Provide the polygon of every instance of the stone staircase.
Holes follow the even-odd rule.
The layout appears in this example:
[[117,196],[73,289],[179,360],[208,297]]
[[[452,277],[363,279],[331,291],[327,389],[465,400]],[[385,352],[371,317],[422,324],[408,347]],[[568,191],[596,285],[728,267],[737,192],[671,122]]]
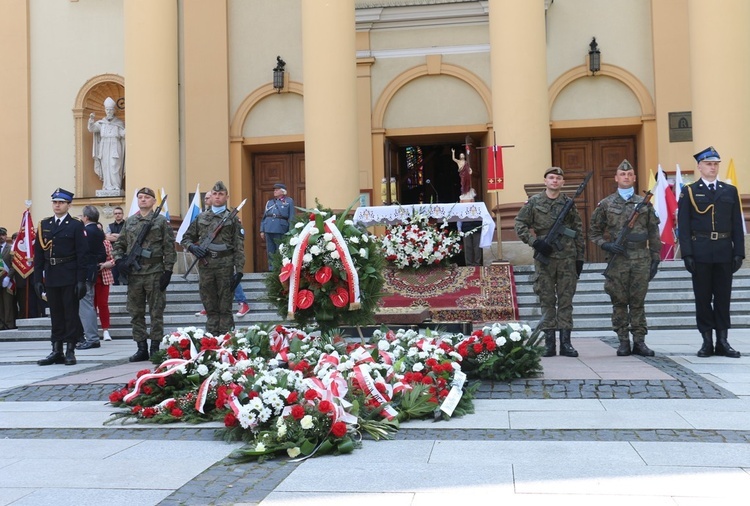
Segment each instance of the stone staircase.
[[[694,301],[690,278],[681,261],[662,263],[658,274],[650,284],[646,302],[646,307],[649,329],[695,329]],[[575,330],[596,331],[611,328],[611,305],[609,297],[603,290],[604,279],[601,274],[606,264],[587,264],[581,276],[574,301]],[[186,281],[176,273],[168,289],[167,304],[165,312],[165,331],[171,331],[180,327],[205,325],[205,318],[194,314],[203,308],[198,294],[197,275],[190,275]],[[242,285],[250,307],[250,313],[235,320],[239,326],[260,322],[275,322],[280,320],[273,306],[267,301],[264,280],[265,273],[248,273],[243,280]],[[515,266],[514,270],[519,308],[520,319],[534,325],[540,317],[540,310],[532,286],[533,266]],[[734,328],[750,328],[750,268],[743,268],[735,274],[732,301],[732,323]],[[131,339],[130,320],[126,310],[126,286],[113,286],[110,293],[111,326],[110,333],[114,339]],[[0,331],[0,341],[33,340],[48,340],[50,331],[50,318],[17,320],[18,329]],[[238,309],[234,303],[233,312]]]
[[[684,268],[682,261],[661,262],[659,273],[650,283],[646,301],[647,322],[650,329],[695,329],[695,308],[690,275]],[[611,306],[610,297],[603,290],[604,278],[602,273],[607,264],[586,264],[579,281],[574,301],[574,330],[599,330],[611,328]],[[732,327],[737,328],[750,328],[750,268],[744,267],[734,275],[731,307]],[[533,266],[515,266],[514,271],[519,307],[520,319],[532,323],[537,322],[540,316],[540,310],[536,296],[533,291],[532,280]]]

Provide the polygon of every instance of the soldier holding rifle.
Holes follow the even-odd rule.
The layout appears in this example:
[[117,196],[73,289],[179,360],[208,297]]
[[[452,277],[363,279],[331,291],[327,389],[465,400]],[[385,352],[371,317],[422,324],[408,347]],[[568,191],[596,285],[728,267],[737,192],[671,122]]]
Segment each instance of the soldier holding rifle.
[[[128,359],[132,362],[149,360],[150,355],[158,351],[164,334],[163,314],[166,304],[165,291],[170,282],[176,257],[173,230],[165,217],[160,214],[161,206],[153,210],[156,200],[155,193],[151,188],[143,187],[136,192],[139,212],[128,218],[113,248],[113,255],[122,280],[127,279],[127,310],[130,315],[134,341],[137,345],[137,352]],[[151,327],[150,336],[146,326],[145,315],[147,303],[149,310]],[[152,339],[150,349],[147,342],[148,338]]]
[[206,311],[207,321],[206,330],[216,336],[231,330],[234,326],[232,311],[233,293],[242,278],[245,259],[244,248],[244,231],[236,214],[245,202],[231,212],[227,209],[228,190],[222,181],[218,181],[212,188],[210,207],[200,214],[190,225],[183,238],[182,246],[193,254],[201,264],[199,272],[199,288],[201,300]]
[[[581,218],[572,199],[561,193],[564,182],[564,171],[558,167],[550,167],[544,173],[545,191],[531,197],[519,212],[515,220],[515,229],[519,238],[534,249],[536,279],[534,283],[534,290],[539,298],[543,322],[541,326],[545,335],[545,357],[555,356],[556,352],[556,329],[560,331],[560,356],[577,357],[578,353],[571,344],[571,333],[573,326],[573,308],[572,303],[579,277],[583,267],[584,243]],[[576,196],[582,192],[591,176],[590,173],[579,187]]]
[[[628,160],[623,160],[616,170],[615,177],[617,191],[603,199],[592,214],[589,239],[608,253],[609,260],[605,275],[604,289],[611,299],[613,307],[612,326],[619,338],[618,356],[628,356],[632,353],[643,356],[654,356],[654,352],[645,343],[647,328],[644,304],[649,282],[657,273],[660,260],[661,243],[659,231],[659,219],[649,201],[652,195],[648,192],[645,199],[635,193],[636,174]],[[633,336],[632,349],[628,334]]]

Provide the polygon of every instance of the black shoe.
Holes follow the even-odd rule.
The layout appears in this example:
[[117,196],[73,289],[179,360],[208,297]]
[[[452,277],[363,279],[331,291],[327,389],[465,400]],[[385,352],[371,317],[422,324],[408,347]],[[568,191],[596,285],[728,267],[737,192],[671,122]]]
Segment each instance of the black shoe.
[[148,345],[146,341],[137,343],[137,349],[136,353],[129,358],[129,362],[134,362],[147,361],[149,360]]
[[101,346],[100,342],[98,341],[84,341],[86,342],[76,344],[76,349],[79,350],[85,350],[95,348],[100,348]]
[[149,355],[152,356],[157,353],[159,352],[160,348],[161,341],[158,341],[152,340],[150,344]]
[[578,352],[571,344],[571,330],[567,329],[560,329],[560,355],[574,358],[579,356]]
[[711,357],[714,353],[713,338],[713,330],[707,330],[709,331],[702,332],[703,344],[697,353],[697,356],[703,358]]
[[649,348],[644,342],[635,342],[633,346],[633,352],[634,354],[646,357],[651,357],[655,356],[654,351]]
[[725,356],[729,358],[740,358],[741,354],[738,351],[734,350],[728,342],[728,330],[716,330],[716,342],[714,354],[718,356]]
[[552,330],[544,330],[545,338],[545,349],[543,357],[551,357],[556,355],[556,331],[552,329]]
[[66,366],[71,365],[75,365],[77,362],[75,355],[75,350],[76,346],[75,342],[68,342],[66,345],[66,350],[64,359],[64,363]]
[[52,342],[52,352],[46,357],[37,361],[37,365],[44,366],[55,364],[63,364],[65,361],[65,356],[63,353],[63,342]]
[[618,356],[630,356],[632,352],[631,347],[630,341],[629,340],[627,341],[620,341],[620,344],[616,352],[617,357]]

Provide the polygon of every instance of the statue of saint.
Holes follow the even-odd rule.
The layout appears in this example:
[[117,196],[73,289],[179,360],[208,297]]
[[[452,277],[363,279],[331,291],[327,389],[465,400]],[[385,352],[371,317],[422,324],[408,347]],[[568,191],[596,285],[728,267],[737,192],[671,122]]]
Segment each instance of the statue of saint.
[[107,97],[104,102],[106,116],[95,122],[95,114],[91,113],[88,123],[88,131],[94,134],[93,150],[94,166],[95,172],[103,183],[102,190],[107,191],[121,191],[123,179],[125,172],[124,162],[125,158],[125,126],[123,121],[114,116],[116,104],[112,98]]
[[471,177],[472,171],[469,162],[466,158],[464,153],[460,153],[459,158],[456,160],[455,153],[455,149],[451,149],[453,161],[457,164],[460,178],[461,188],[461,198],[467,197],[474,198],[475,192],[471,186]]

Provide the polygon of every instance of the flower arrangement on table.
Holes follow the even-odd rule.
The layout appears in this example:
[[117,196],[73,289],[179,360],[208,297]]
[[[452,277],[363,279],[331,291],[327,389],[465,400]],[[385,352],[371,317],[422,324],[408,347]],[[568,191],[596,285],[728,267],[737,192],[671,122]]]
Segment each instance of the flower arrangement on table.
[[461,252],[462,248],[462,233],[449,228],[447,218],[443,218],[441,222],[426,215],[416,212],[397,224],[389,225],[380,241],[386,260],[397,269],[417,269],[422,267],[439,265],[447,262],[449,258]]
[[273,270],[265,279],[270,300],[277,306],[279,315],[302,326],[317,323],[322,330],[327,331],[343,325],[360,325],[372,323],[384,283],[382,272],[384,260],[377,241],[365,229],[357,227],[347,217],[349,209],[338,218],[318,204],[315,209],[305,210],[305,214],[298,216],[292,228],[279,245],[278,254],[271,259]]
[[[376,330],[368,344],[347,342],[336,333],[310,333],[284,326],[253,326],[215,337],[195,327],[181,329],[165,337],[167,357],[154,371],[143,370],[123,388],[110,394],[110,403],[123,409],[108,422],[119,420],[156,423],[222,421],[224,439],[249,443],[245,448],[236,452],[236,458],[262,459],[278,454],[302,458],[329,453],[348,453],[358,446],[364,433],[375,439],[388,438],[398,429],[400,421],[421,418],[448,418],[473,412],[473,395],[479,383],[464,383],[462,350],[474,344],[479,335],[445,334],[429,332]],[[507,327],[497,324],[480,331],[499,342]],[[526,340],[525,351],[513,354],[528,353],[538,364],[540,353],[530,345],[529,338],[523,337],[518,342]],[[490,354],[506,353],[505,343],[498,345]],[[518,333],[524,336],[529,330],[523,326]]]

